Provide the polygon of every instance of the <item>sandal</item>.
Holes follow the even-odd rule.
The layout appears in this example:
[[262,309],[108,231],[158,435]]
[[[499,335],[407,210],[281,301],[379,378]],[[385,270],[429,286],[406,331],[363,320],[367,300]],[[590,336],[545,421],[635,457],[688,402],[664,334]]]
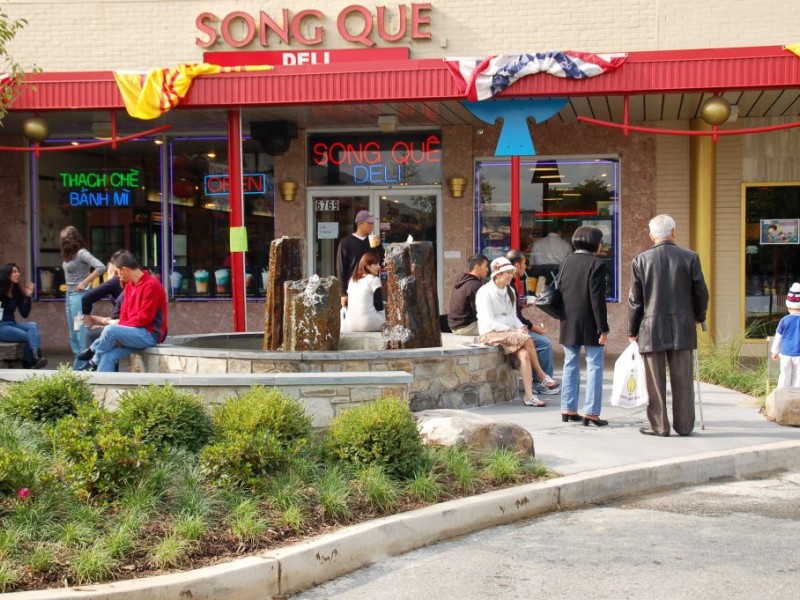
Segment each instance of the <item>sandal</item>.
[[523,398],[523,405],[531,407],[543,407],[548,406],[546,402],[541,400],[534,395],[529,399]]
[[547,374],[540,384],[549,389],[554,389],[559,387],[559,384],[555,382],[551,376],[548,375]]

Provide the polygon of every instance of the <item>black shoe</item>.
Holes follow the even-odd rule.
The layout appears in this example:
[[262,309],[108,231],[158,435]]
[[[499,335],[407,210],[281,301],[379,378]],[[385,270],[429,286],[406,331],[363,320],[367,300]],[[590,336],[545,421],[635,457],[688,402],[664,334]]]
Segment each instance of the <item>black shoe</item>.
[[30,368],[33,369],[40,369],[46,366],[48,362],[45,358],[41,357],[39,357],[36,361]]
[[89,360],[82,366],[77,369],[77,371],[79,371],[92,372],[97,371],[98,365],[91,360]]
[[79,360],[87,361],[93,358],[96,352],[90,346],[79,352],[76,356]]
[[610,423],[606,420],[601,419],[598,417],[592,418],[585,416],[583,418],[583,425],[588,426],[592,424],[599,427],[608,425]]
[[563,413],[561,414],[562,422],[568,422],[572,421],[574,422],[578,422],[583,420],[582,416],[578,414],[571,414]]
[[663,433],[658,432],[647,428],[643,427],[639,429],[640,434],[663,437],[667,437],[669,436],[669,432]]

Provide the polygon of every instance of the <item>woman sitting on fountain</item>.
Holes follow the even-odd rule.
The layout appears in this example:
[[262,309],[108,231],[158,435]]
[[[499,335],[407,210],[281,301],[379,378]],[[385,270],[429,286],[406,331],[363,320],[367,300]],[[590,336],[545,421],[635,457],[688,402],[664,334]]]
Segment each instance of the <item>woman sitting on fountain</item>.
[[479,342],[488,345],[501,347],[506,355],[513,355],[518,363],[524,387],[523,403],[527,406],[540,407],[546,406],[546,402],[539,400],[533,393],[532,371],[534,371],[544,386],[551,387],[556,384],[542,369],[527,328],[517,317],[516,308],[516,294],[509,294],[507,288],[516,272],[516,268],[503,256],[492,261],[490,269],[491,280],[479,289],[476,296]]
[[361,258],[358,265],[349,282],[347,291],[348,303],[345,321],[343,328],[351,332],[361,332],[380,331],[385,319],[381,289],[380,270],[380,258],[376,253],[371,251],[365,253]]

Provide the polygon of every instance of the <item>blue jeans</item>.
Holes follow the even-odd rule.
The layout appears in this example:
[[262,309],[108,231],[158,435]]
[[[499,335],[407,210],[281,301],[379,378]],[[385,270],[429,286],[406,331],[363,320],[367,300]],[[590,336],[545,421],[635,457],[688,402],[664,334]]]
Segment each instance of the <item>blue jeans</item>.
[[[552,344],[548,337],[529,330],[529,334],[532,339],[539,363],[544,372],[551,377],[553,376],[553,355]],[[534,372],[533,377],[534,383],[541,383]]]
[[157,345],[157,340],[152,333],[143,328],[132,327],[119,325],[107,325],[103,330],[99,338],[91,345],[95,353],[94,360],[98,365],[97,372],[113,372],[119,361],[136,351]]
[[25,343],[23,363],[26,367],[30,366],[33,362],[32,350],[40,350],[40,336],[38,324],[32,321],[21,322],[9,321],[0,321],[0,342],[4,342]]
[[[585,350],[587,366],[586,383],[586,394],[583,413],[590,415],[600,415],[602,404],[602,397],[604,354],[604,346],[584,346]],[[576,412],[580,395],[580,353],[581,345],[564,345],[565,355],[561,391],[561,412]]]
[[85,325],[82,325],[79,331],[74,331],[74,316],[82,314],[82,297],[85,291],[75,291],[71,292],[67,292],[65,307],[70,346],[74,356],[73,369],[78,369],[85,363],[77,358],[77,354],[87,347],[86,330]]

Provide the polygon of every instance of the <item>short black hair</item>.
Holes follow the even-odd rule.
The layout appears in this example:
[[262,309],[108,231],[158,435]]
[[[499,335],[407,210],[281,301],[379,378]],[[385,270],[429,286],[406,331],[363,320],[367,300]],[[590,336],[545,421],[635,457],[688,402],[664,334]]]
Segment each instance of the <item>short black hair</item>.
[[484,254],[478,253],[469,257],[468,262],[468,270],[471,271],[477,266],[481,265],[484,263],[489,263],[489,259]]
[[516,265],[526,258],[521,251],[515,249],[511,249],[506,253],[505,257],[511,264]]
[[572,244],[575,249],[587,251],[594,253],[599,250],[603,235],[602,230],[596,227],[588,226],[581,226],[576,229],[572,237]]
[[143,269],[137,258],[129,251],[124,250],[114,254],[116,257],[114,261],[115,266],[119,269],[125,268],[134,269]]

